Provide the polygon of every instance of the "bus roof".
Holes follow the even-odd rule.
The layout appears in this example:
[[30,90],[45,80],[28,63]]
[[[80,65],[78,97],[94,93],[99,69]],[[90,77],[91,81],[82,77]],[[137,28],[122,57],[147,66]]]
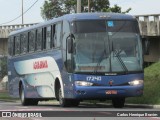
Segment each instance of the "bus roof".
[[57,18],[54,18],[48,21],[34,25],[30,27],[25,28],[17,30],[14,31],[10,33],[10,36],[16,34],[23,32],[28,31],[32,29],[37,29],[35,28],[43,27],[49,25],[50,25],[59,21],[66,20],[70,22],[72,21],[81,20],[95,20],[100,19],[115,20],[135,20],[135,16],[134,18],[133,16],[119,13],[107,13],[104,12],[100,13],[81,13],[67,14]]

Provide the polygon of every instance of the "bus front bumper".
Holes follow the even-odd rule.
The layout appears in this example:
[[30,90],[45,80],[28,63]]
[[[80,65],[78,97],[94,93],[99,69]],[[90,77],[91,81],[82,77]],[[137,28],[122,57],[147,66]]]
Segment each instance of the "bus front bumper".
[[93,86],[86,87],[85,85],[85,87],[81,86],[76,86],[75,89],[74,93],[75,99],[83,99],[81,100],[86,99],[111,99],[117,97],[134,97],[143,95],[143,85],[138,85],[140,86],[113,86],[109,87],[108,85],[108,87]]

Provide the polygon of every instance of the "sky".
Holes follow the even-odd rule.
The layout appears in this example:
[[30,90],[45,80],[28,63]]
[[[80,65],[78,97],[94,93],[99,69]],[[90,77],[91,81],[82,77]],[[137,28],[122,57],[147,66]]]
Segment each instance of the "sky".
[[[132,9],[129,13],[129,14],[134,15],[138,15],[155,14],[160,14],[160,0],[110,0],[110,5],[112,6],[115,4],[122,7],[122,11],[124,11],[128,9],[128,8],[132,8]],[[5,23],[10,21],[21,15],[22,11],[22,0],[0,0],[0,25],[2,25],[2,23]],[[24,24],[33,23],[37,23],[42,22],[44,21],[41,16],[41,9],[40,9],[43,5],[45,0],[38,0],[38,2],[25,14],[24,15]],[[26,11],[30,6],[34,4],[37,0],[23,0],[24,11]],[[22,23],[22,19],[20,16],[20,18],[12,22],[6,24],[12,25],[15,24],[20,24]]]

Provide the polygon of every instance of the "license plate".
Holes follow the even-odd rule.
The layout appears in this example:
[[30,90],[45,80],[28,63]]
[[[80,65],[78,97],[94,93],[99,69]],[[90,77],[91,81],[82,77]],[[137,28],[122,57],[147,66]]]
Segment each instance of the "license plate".
[[117,90],[107,90],[106,93],[107,95],[116,94],[117,94]]

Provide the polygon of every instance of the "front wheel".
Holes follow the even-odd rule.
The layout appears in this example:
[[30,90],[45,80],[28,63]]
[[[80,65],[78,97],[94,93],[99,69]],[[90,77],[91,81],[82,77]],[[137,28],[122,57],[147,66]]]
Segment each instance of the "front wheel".
[[60,87],[58,92],[60,93],[58,93],[59,97],[59,102],[61,107],[69,107],[70,105],[70,101],[62,97],[62,91]]
[[113,100],[112,98],[112,103],[114,108],[123,108],[125,103],[125,98],[114,98]]
[[61,107],[77,107],[79,105],[80,101],[79,100],[71,99],[66,99],[62,97],[62,91],[60,87],[59,90],[59,94],[58,92],[59,96],[59,102]]

